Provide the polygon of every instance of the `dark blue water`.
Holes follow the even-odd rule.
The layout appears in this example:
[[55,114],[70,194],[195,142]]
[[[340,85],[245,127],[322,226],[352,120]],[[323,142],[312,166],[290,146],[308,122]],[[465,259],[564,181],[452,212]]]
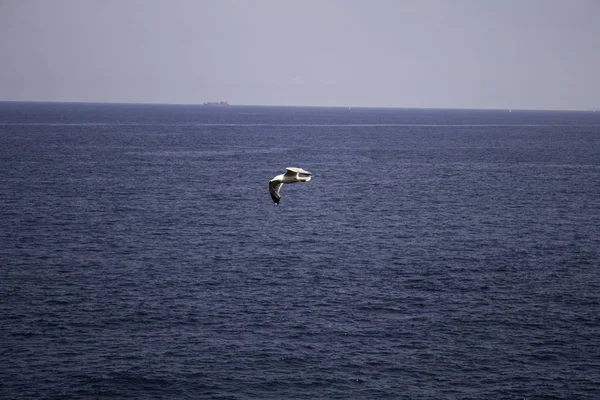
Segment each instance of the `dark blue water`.
[[[0,398],[313,399],[600,399],[600,113],[508,111],[162,106],[0,103]],[[271,202],[267,181],[290,165],[314,172],[312,182],[284,186],[279,208]]]

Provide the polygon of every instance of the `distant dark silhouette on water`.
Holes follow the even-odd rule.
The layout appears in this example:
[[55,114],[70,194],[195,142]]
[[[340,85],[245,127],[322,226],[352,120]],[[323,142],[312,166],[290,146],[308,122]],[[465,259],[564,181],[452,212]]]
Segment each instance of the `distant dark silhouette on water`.
[[218,102],[206,102],[201,105],[205,106],[229,106],[230,104],[226,101],[220,101]]

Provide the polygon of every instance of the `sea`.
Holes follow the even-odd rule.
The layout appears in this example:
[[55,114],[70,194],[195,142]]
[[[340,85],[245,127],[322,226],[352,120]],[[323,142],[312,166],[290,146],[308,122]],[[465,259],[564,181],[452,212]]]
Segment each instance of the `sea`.
[[[600,112],[169,105],[0,102],[0,399],[600,399]],[[283,185],[279,207],[269,198],[268,181],[288,167],[300,167],[314,174],[311,182]]]

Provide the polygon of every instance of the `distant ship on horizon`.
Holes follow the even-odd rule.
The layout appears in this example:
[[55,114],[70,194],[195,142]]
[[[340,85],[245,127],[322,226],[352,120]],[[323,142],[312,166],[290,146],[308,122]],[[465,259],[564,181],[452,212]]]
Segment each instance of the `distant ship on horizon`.
[[205,106],[227,106],[231,105],[227,102],[229,101],[221,101],[217,102],[206,102],[201,105]]

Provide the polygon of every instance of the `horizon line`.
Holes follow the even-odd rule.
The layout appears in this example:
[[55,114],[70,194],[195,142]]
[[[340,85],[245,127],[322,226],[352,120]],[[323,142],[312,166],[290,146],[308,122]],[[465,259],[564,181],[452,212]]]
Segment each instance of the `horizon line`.
[[398,106],[365,106],[343,105],[287,105],[265,104],[235,104],[229,103],[225,105],[207,105],[204,103],[172,103],[150,102],[132,102],[94,101],[64,101],[60,100],[56,101],[40,100],[4,100],[0,99],[0,103],[32,103],[55,104],[87,104],[110,105],[150,105],[173,106],[192,106],[218,108],[237,107],[268,107],[291,108],[317,108],[358,109],[394,109],[417,110],[453,110],[508,111],[535,111],[580,112],[593,112],[600,111],[600,108],[576,109],[558,109],[550,108],[546,109],[540,108],[479,108],[457,107],[420,107]]

